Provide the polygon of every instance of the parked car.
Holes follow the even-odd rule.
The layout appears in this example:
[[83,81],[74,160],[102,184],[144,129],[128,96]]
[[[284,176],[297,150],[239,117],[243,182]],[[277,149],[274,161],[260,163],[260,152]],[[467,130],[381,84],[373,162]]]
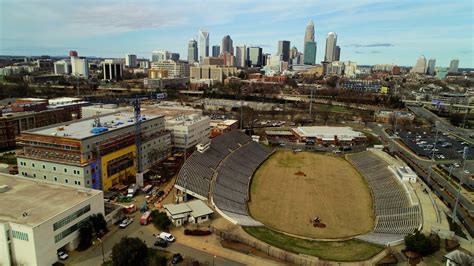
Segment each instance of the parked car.
[[158,239],[154,242],[154,246],[165,247],[169,246],[168,245],[168,241],[165,240],[161,238],[156,238]]
[[57,254],[59,259],[64,260],[66,260],[68,258],[68,254],[63,251],[59,251]]
[[183,259],[183,258],[180,253],[177,253],[173,255],[172,259],[171,263],[172,261],[172,264],[176,264],[184,260]]
[[120,223],[119,227],[121,228],[125,228],[133,222],[133,218],[127,218],[125,219]]
[[169,242],[171,242],[175,241],[175,237],[169,233],[163,232],[161,234],[160,232],[159,238],[160,238]]

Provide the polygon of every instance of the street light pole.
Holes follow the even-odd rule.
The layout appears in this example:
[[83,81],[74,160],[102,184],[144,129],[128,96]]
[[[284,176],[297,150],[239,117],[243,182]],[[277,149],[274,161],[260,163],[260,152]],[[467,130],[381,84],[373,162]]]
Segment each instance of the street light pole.
[[436,131],[434,143],[432,151],[431,162],[431,163],[428,176],[428,184],[431,185],[431,177],[433,169],[433,168],[435,161],[434,159],[436,147],[438,136],[439,129],[438,131],[439,122],[437,120],[435,123]]
[[104,264],[105,262],[104,248],[102,239],[98,238],[96,239],[100,242],[101,246],[102,258]]

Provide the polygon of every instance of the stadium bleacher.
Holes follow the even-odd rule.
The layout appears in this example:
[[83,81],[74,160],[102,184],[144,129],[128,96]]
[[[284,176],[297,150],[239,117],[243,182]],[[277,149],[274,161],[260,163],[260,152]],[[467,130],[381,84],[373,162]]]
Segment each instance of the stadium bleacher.
[[203,199],[211,199],[217,210],[227,218],[238,224],[248,226],[261,226],[262,224],[250,217],[247,206],[248,196],[248,189],[253,173],[260,164],[271,154],[271,150],[251,140],[250,137],[236,130],[227,133],[217,137],[211,141],[210,148],[203,153],[195,152],[188,158],[178,174],[176,184],[178,189],[185,190],[190,194],[193,194]]
[[410,201],[403,187],[389,169],[387,164],[381,159],[370,152],[362,152],[348,155],[348,158],[364,177],[368,183],[372,193],[376,219],[376,224],[374,230],[370,233],[356,237],[358,239],[378,244],[387,245],[393,243],[402,241],[406,235],[412,233],[419,228],[422,222],[421,208],[417,205],[411,205]]

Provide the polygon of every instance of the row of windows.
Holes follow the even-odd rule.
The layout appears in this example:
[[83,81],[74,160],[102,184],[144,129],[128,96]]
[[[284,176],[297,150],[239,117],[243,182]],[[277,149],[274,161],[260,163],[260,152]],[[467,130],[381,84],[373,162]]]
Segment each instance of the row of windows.
[[13,238],[20,239],[20,240],[29,241],[28,234],[23,232],[12,230],[12,234]]
[[88,219],[88,217],[84,219],[68,228],[62,232],[56,235],[55,236],[55,243],[59,242],[60,241],[71,234],[72,233],[78,230],[84,222],[85,223]]
[[[74,180],[74,184],[77,185],[81,185],[81,181],[77,180]],[[22,177],[23,176],[28,177],[28,173],[26,172],[21,172]],[[64,180],[64,183],[68,184],[69,182],[69,181],[66,177]],[[53,179],[56,182],[58,182],[58,177],[54,176]],[[47,176],[45,175],[43,175],[43,179],[46,180],[47,180]],[[35,174],[33,174],[33,178],[37,178],[37,175]],[[88,184],[91,182],[87,181],[85,182]]]
[[[73,170],[73,173],[77,175],[80,175],[81,173],[81,171],[79,170]],[[20,162],[20,165],[23,166],[27,166],[26,162]],[[57,169],[54,165],[52,168],[53,171],[57,171]],[[65,168],[63,170],[65,174],[66,172],[67,174],[68,170],[69,169]],[[35,163],[33,163],[31,164],[32,168],[35,168]],[[42,167],[42,169],[46,169],[46,165],[43,164]]]
[[53,230],[55,231],[60,228],[74,220],[91,210],[91,208],[90,204],[84,207],[65,217],[57,222],[53,224]]

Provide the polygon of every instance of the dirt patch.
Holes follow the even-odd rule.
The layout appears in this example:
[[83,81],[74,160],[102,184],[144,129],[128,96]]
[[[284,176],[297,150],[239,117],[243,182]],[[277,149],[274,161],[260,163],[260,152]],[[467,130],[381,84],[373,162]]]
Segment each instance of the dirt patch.
[[268,254],[256,249],[256,248],[250,246],[239,242],[227,240],[225,240],[220,241],[220,242],[223,247],[229,249],[248,255],[252,255],[260,257],[266,259],[275,261],[281,263],[286,263],[283,261],[279,260],[274,257],[268,255]]
[[[374,225],[372,201],[369,189],[363,177],[343,158],[305,152],[295,154],[290,151],[280,151],[272,155],[256,172],[252,180],[249,207],[250,212],[254,218],[271,227],[294,235],[319,238],[343,238],[365,233],[371,231]],[[317,216],[326,227],[315,227],[310,220]]]

